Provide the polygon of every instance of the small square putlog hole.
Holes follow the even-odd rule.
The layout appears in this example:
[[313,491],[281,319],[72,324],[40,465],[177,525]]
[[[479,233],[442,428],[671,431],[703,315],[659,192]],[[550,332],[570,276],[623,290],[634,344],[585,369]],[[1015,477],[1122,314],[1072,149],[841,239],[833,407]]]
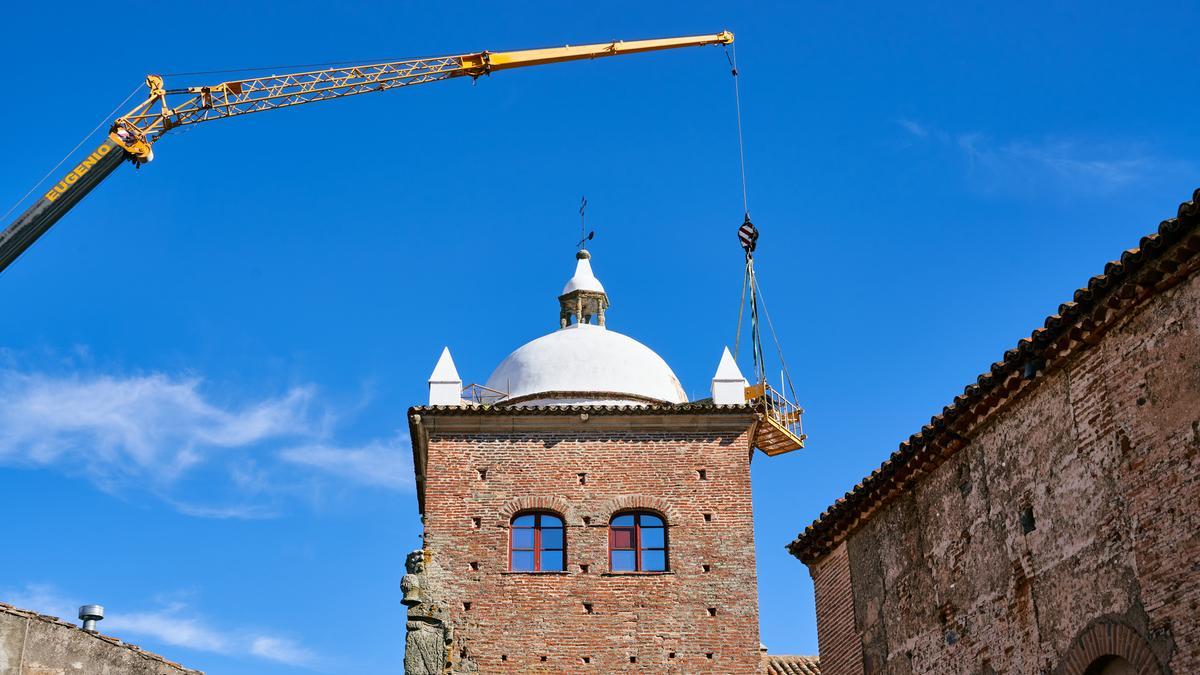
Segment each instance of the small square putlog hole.
[[475,561],[473,561],[469,563],[470,570],[475,571],[479,571],[479,562]]
[[487,480],[487,476],[488,470],[487,468],[477,469],[478,475],[480,480]]
[[711,513],[703,513],[703,518],[705,522],[712,522],[713,514]]
[[583,608],[587,614],[594,614],[594,608],[593,603],[589,602],[583,602]]
[[579,567],[581,573],[585,574],[589,573],[590,569],[590,565],[588,564],[580,564]]
[[1019,519],[1022,530],[1024,534],[1028,534],[1037,528],[1032,506],[1026,505],[1022,507],[1019,515]]
[[708,616],[713,617],[717,616],[717,608],[715,607],[709,607],[708,606],[707,611]]
[[701,566],[703,573],[707,573],[711,572],[711,565],[707,564],[702,564]]
[[581,472],[577,474],[578,483],[581,485],[587,485],[587,473]]
[[473,529],[480,529],[482,524],[482,517],[472,517],[471,521]]
[[584,664],[590,664],[591,662],[591,657],[585,656],[581,658],[581,662]]
[[698,479],[702,481],[707,480],[707,470],[702,468],[697,470]]

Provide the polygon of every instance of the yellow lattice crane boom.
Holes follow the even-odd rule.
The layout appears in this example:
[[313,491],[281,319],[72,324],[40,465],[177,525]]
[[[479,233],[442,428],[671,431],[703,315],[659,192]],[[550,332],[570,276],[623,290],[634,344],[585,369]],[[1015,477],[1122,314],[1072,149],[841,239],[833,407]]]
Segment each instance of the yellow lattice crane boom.
[[694,46],[731,44],[735,38],[726,30],[718,34],[502,52],[484,52],[349,66],[222,82],[214,85],[167,89],[161,76],[148,75],[149,97],[114,122],[106,139],[0,234],[0,271],[2,271],[126,159],[138,165],[153,159],[152,145],[171,129],[212,120],[466,76],[474,78],[506,69]]

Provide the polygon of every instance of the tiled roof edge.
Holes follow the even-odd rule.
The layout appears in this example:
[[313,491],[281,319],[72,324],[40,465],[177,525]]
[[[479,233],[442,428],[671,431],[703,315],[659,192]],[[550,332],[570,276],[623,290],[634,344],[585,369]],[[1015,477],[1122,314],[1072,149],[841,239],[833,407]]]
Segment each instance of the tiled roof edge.
[[820,661],[818,656],[788,655],[765,654],[762,658],[762,663],[767,675],[820,675]]
[[[1090,319],[1092,312],[1117,293],[1133,276],[1200,228],[1200,189],[1195,189],[1191,201],[1180,204],[1176,217],[1161,222],[1156,232],[1142,237],[1137,248],[1124,251],[1117,260],[1106,263],[1103,273],[1090,278],[1085,286],[1076,290],[1072,301],[1060,305],[1058,313],[1048,316],[1041,327],[1034,330],[1028,338],[1023,338],[986,372],[982,374],[924,427],[901,444],[881,466],[838,499],[787,546],[789,552],[806,563],[812,562],[830,548],[833,540],[840,541],[855,517],[865,509],[889,499],[898,492],[897,487],[912,478],[895,476],[913,463],[923,471],[931,470],[958,448],[936,448],[935,445],[961,445],[964,439],[950,425],[970,427],[978,418],[973,406],[1030,363],[1037,363],[1065,333]],[[1193,259],[1200,251],[1189,250],[1187,256]],[[1098,322],[1091,330],[1101,327]]]
[[532,406],[474,405],[452,406],[447,405],[415,406],[409,409],[409,415],[418,414],[442,414],[450,416],[518,416],[592,414],[655,414],[659,415],[680,414],[723,413],[742,414],[752,412],[754,407],[746,404],[683,403],[679,404],[617,405],[552,405]]

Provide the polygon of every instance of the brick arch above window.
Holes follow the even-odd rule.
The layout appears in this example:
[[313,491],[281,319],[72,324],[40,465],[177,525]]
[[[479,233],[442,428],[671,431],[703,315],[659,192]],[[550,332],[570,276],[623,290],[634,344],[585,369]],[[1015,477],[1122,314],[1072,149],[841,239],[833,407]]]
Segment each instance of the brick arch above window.
[[525,496],[509,500],[500,508],[499,515],[500,525],[505,528],[509,527],[514,516],[523,512],[548,512],[562,517],[565,525],[569,527],[582,525],[582,522],[569,502],[559,497]]
[[666,525],[670,527],[683,521],[681,516],[667,500],[658,497],[641,495],[623,495],[606,501],[599,507],[599,513],[605,520],[606,525],[615,515],[625,511],[647,511],[659,513],[666,521]]
[[1071,644],[1054,675],[1086,675],[1095,664],[1103,663],[1104,657],[1120,657],[1131,663],[1138,675],[1167,675],[1168,671],[1160,662],[1145,637],[1125,623],[1109,619],[1099,619],[1092,622],[1080,632]]

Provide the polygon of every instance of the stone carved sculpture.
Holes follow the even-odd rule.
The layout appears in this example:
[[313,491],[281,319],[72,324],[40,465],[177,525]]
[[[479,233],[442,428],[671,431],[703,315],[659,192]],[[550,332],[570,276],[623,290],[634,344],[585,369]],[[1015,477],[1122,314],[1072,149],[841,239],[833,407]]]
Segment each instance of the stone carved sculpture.
[[405,562],[406,572],[401,581],[401,588],[404,593],[402,603],[410,608],[421,604],[421,576],[424,571],[424,551],[420,549],[408,554]]
[[424,550],[416,550],[406,557],[406,573],[401,582],[401,588],[404,593],[402,603],[408,607],[404,664],[406,675],[440,675],[447,671],[449,663],[449,650],[452,640],[451,630],[446,621],[447,610],[431,596],[428,582],[425,576],[426,567]]

